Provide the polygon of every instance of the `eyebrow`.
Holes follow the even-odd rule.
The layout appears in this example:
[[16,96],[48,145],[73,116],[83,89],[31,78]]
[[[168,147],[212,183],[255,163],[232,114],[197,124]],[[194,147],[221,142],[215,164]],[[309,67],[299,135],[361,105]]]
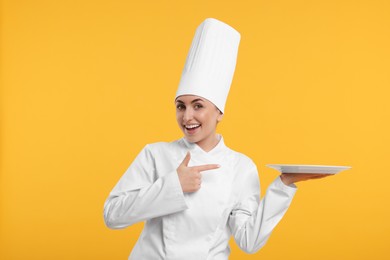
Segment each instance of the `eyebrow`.
[[[195,100],[191,101],[191,105],[192,104],[196,102],[200,101],[204,102],[205,101],[200,98],[196,98],[198,99],[193,99]],[[184,104],[184,102],[180,100],[177,100],[176,102]]]

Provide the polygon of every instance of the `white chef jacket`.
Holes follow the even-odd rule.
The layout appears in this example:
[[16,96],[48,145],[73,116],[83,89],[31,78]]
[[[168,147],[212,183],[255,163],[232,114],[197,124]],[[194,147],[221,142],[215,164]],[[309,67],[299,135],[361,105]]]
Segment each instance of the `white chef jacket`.
[[[279,177],[270,185],[264,197],[260,202],[260,187],[257,168],[250,158],[226,147],[221,136],[219,143],[211,151],[206,152],[197,145],[189,142],[184,138],[170,143],[163,142],[146,145],[118,182],[111,192],[104,205],[104,218],[107,226],[114,229],[124,228],[140,221],[146,221],[143,231],[129,257],[132,260],[227,260],[230,253],[228,242],[231,235],[242,250],[249,253],[254,253],[262,247],[270,236],[271,232],[286,212],[296,191],[295,185],[289,186],[285,185]],[[209,164],[220,164],[220,168],[202,172],[202,182],[201,187],[198,191],[191,193],[183,193],[176,170],[189,150],[191,154],[190,166]]]

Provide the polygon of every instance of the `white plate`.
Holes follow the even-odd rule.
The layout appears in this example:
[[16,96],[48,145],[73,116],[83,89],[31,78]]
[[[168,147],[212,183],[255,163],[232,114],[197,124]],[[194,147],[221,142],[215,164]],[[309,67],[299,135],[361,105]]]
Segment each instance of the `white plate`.
[[268,164],[266,166],[277,170],[282,173],[300,173],[321,174],[335,174],[340,172],[341,171],[346,170],[352,168],[349,166],[338,166],[316,165],[302,165],[280,164]]

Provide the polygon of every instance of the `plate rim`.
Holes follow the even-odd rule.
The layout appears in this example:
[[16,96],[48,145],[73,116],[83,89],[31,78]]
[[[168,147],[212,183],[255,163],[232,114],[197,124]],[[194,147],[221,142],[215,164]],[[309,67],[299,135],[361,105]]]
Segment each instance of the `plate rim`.
[[349,166],[333,165],[321,165],[303,164],[266,164],[267,167],[273,166],[284,167],[309,167],[328,168],[346,168],[348,169],[353,167]]
[[[310,172],[304,172],[305,170],[304,169],[308,170],[306,171],[311,171],[310,168],[313,169],[314,172],[311,173],[316,174],[336,174],[342,171],[347,170],[353,168],[350,166],[346,166],[326,165],[319,165],[299,164],[266,164],[267,167],[274,169],[282,173],[293,173],[292,171],[288,171],[284,170],[283,172],[283,167],[298,167],[297,173],[305,173],[309,174]],[[319,169],[317,170],[322,170],[322,172],[315,172],[315,168]],[[337,172],[326,172],[326,170],[333,170]],[[301,172],[300,170],[299,172],[299,168],[302,168]]]

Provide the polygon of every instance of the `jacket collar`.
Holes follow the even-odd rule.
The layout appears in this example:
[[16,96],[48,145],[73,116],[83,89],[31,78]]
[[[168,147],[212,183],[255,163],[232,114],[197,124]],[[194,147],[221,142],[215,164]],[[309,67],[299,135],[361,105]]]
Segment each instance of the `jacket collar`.
[[182,139],[182,140],[187,148],[192,152],[205,154],[206,155],[216,155],[225,150],[226,148],[222,135],[218,134],[219,141],[217,145],[211,150],[207,152],[205,151],[195,143],[192,143],[188,141],[184,136]]

